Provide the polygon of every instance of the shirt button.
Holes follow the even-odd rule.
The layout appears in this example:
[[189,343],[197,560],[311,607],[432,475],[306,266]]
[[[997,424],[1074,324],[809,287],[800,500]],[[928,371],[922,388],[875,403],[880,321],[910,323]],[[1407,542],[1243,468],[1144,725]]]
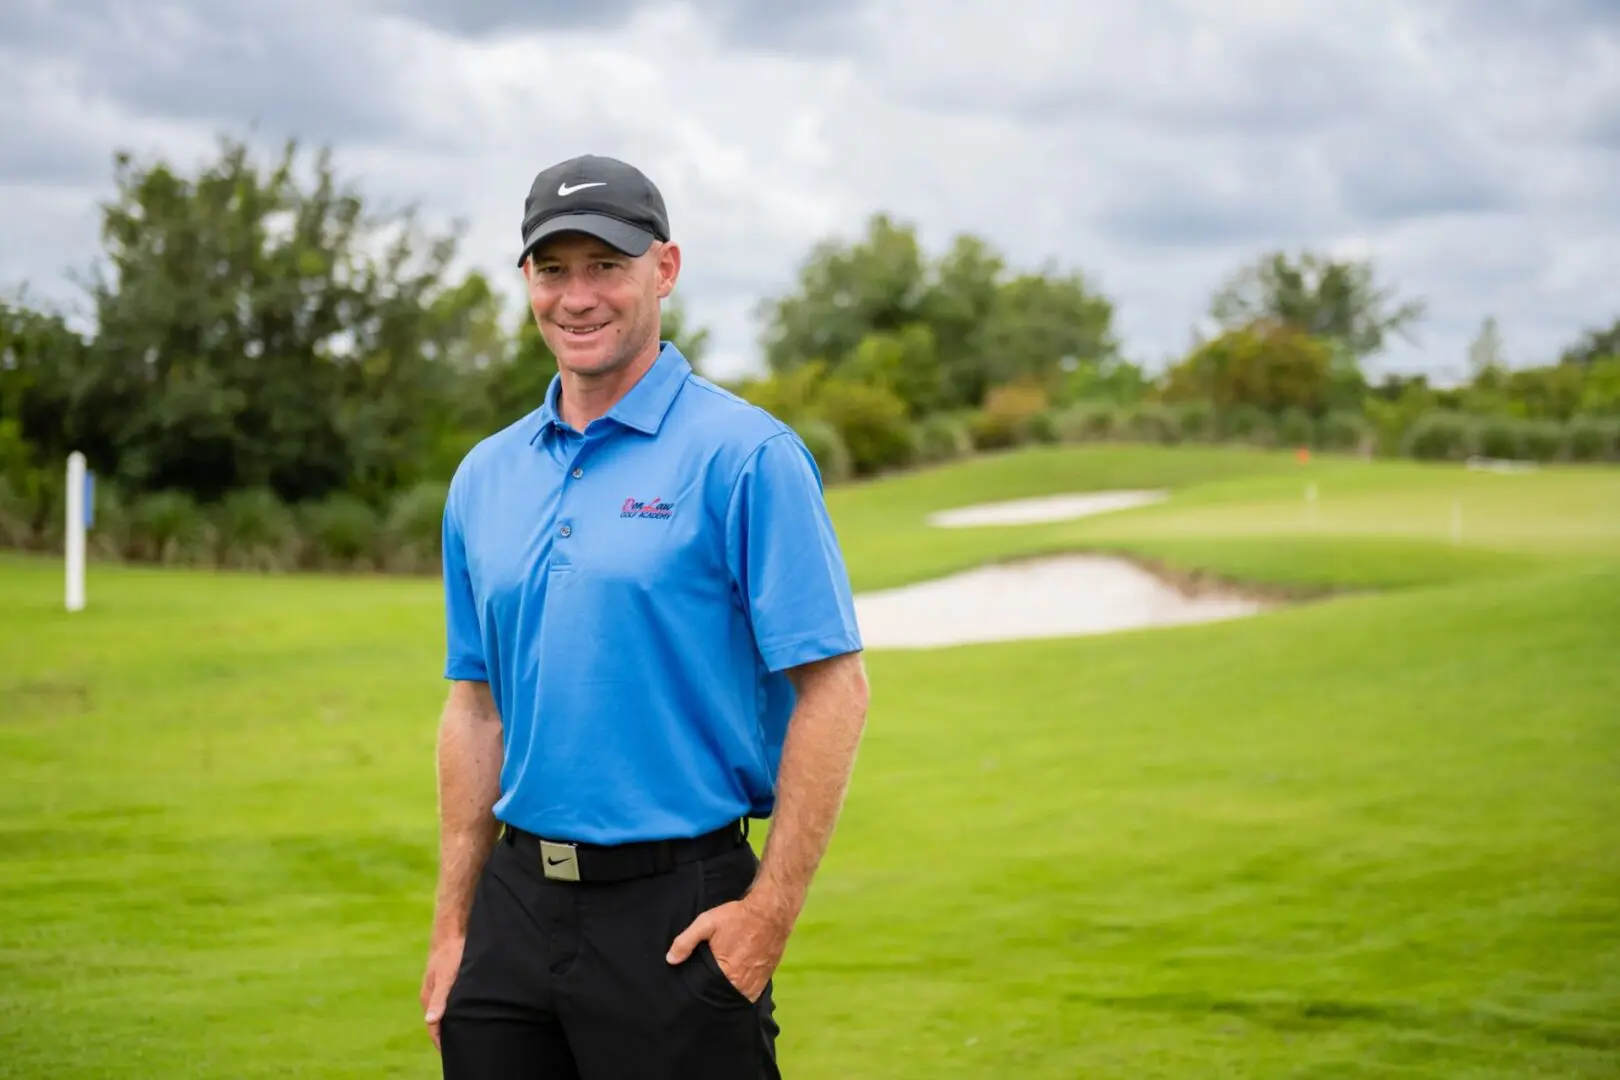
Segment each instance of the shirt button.
[[560,530],[561,535],[565,538],[571,536],[571,527],[567,525],[563,525]]
[[579,467],[575,467],[572,471],[573,478],[577,479],[583,477],[583,469]]

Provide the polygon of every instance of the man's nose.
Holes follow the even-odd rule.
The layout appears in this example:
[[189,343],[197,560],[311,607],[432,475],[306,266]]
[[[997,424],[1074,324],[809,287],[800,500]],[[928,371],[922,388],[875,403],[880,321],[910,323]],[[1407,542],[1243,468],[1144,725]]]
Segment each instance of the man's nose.
[[595,306],[598,294],[585,275],[571,274],[567,279],[561,301],[566,310],[576,313],[586,311]]

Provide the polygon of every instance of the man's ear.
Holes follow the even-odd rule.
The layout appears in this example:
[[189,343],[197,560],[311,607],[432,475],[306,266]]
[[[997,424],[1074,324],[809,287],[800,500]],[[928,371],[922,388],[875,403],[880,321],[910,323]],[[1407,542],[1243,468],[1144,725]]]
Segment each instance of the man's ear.
[[658,295],[660,299],[667,298],[674,289],[681,267],[681,252],[679,246],[672,241],[661,244],[657,252],[657,263]]

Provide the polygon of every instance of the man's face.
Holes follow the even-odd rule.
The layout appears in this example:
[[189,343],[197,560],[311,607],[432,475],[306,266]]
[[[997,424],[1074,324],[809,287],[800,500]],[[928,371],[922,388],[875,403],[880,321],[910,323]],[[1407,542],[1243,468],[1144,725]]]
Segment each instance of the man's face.
[[578,234],[560,234],[535,250],[525,269],[531,308],[543,337],[563,369],[577,374],[600,375],[622,368],[658,338],[660,300],[671,292],[678,274],[681,253],[674,243],[656,243],[640,257],[630,257],[595,238]]

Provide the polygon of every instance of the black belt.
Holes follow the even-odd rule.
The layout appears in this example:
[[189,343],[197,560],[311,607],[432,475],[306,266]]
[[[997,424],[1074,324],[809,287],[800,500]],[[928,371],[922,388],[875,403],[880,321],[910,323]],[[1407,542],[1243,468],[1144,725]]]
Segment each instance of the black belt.
[[501,839],[505,844],[534,854],[545,877],[556,881],[594,883],[617,882],[668,872],[680,864],[722,855],[745,843],[748,833],[747,819],[743,819],[696,838],[634,842],[620,845],[599,845],[550,840],[503,822]]

